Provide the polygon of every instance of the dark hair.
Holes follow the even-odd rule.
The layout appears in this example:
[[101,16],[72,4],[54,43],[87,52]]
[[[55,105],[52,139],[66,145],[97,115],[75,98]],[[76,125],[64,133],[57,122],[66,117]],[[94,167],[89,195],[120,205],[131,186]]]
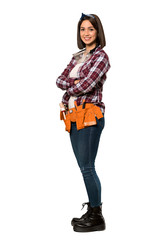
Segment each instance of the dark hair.
[[83,49],[85,47],[85,43],[81,40],[80,33],[80,27],[83,21],[85,20],[89,20],[90,22],[97,31],[97,45],[101,45],[101,49],[102,48],[106,45],[106,43],[103,27],[101,22],[98,16],[94,14],[90,14],[94,17],[88,16],[84,16],[80,21],[79,19],[77,30],[77,44],[79,49]]

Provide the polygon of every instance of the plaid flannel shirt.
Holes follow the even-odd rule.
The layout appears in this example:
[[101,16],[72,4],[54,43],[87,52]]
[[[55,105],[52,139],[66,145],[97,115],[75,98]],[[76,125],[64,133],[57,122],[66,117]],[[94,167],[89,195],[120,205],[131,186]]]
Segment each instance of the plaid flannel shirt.
[[[103,85],[106,79],[106,74],[110,67],[109,59],[107,55],[104,50],[103,51],[100,46],[97,47],[91,51],[90,50],[91,56],[79,69],[77,75],[79,76],[75,79],[69,77],[69,75],[71,71],[77,63],[77,58],[80,57],[84,50],[81,51],[76,54],[74,54],[70,62],[65,69],[62,74],[58,77],[56,82],[57,86],[63,90],[67,90],[63,96],[62,100],[63,104],[68,105],[68,101],[71,96],[73,96],[77,97],[76,99],[77,105],[81,105],[84,99],[86,103],[92,103],[100,107],[103,113],[104,113],[105,109],[105,105],[102,101],[102,97]],[[76,84],[73,83],[76,79],[81,80]]]

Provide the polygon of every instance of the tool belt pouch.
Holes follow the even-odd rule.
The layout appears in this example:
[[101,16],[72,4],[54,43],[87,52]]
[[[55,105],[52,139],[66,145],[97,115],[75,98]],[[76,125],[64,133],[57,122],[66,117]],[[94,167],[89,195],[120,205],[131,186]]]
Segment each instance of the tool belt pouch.
[[84,127],[84,121],[85,113],[85,109],[80,109],[76,111],[76,122],[77,130],[83,129]]
[[93,106],[87,109],[86,110],[85,118],[84,122],[84,126],[86,127],[88,126],[92,126],[97,124],[97,122],[96,118],[98,119],[103,118],[103,115],[99,107],[98,107],[94,105]]
[[70,132],[71,127],[71,123],[70,116],[68,113],[66,116],[66,119],[64,120],[65,124],[65,128],[66,126],[65,130],[69,132]]
[[94,111],[94,110],[93,106],[92,108],[86,109],[86,112],[84,121],[84,125],[85,127],[95,125],[97,124]]
[[64,119],[63,113],[64,112],[60,111],[60,120],[63,120],[65,124],[65,130],[69,132],[70,132],[71,127],[71,123],[70,116],[69,114],[64,115],[66,116],[66,119]]
[[94,113],[98,120],[99,119],[104,117],[104,115],[102,113],[101,109],[97,106],[95,105],[93,108]]
[[63,112],[61,110],[60,113],[60,120],[64,120]]

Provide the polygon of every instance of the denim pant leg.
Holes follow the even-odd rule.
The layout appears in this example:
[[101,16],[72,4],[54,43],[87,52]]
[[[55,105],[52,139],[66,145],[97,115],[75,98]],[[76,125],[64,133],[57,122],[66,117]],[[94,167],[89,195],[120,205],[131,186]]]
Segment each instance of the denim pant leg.
[[72,123],[70,135],[71,142],[73,150],[77,160],[79,166],[82,173],[86,188],[89,200],[90,203],[92,207],[99,206],[101,203],[101,184],[97,174],[95,170],[95,159],[96,157],[99,144],[101,133],[104,127],[104,118],[100,118],[102,119],[97,120],[97,125],[88,127],[77,131],[76,124],[77,123]]

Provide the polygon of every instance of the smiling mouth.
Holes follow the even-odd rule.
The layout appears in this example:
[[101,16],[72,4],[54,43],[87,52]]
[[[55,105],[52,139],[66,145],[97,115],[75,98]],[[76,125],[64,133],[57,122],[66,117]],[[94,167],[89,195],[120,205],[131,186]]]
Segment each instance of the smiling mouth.
[[84,38],[84,40],[88,41],[92,38]]

